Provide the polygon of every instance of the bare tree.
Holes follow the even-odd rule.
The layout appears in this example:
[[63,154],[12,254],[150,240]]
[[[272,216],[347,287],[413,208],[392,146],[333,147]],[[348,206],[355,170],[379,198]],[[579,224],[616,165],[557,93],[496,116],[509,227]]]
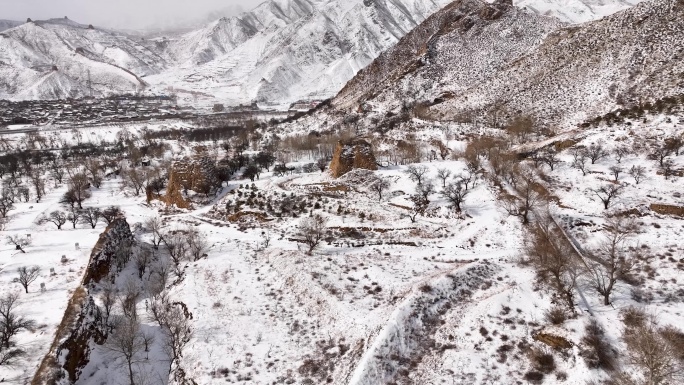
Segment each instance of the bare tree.
[[619,176],[623,171],[623,169],[621,167],[617,166],[611,166],[609,169],[612,174],[613,174],[614,178],[614,182],[616,182],[616,184],[619,180]]
[[416,187],[416,193],[409,197],[413,204],[409,217],[412,223],[415,223],[418,215],[425,215],[430,204],[429,196],[435,192],[434,185],[429,181],[422,183]]
[[579,261],[575,258],[575,253],[562,234],[555,226],[550,216],[546,214],[539,218],[532,230],[532,236],[527,245],[527,251],[540,279],[548,284],[563,300],[570,311],[575,312],[574,299],[574,292],[576,284],[581,272]]
[[78,204],[78,208],[82,210],[82,202],[87,199],[90,198],[91,194],[88,188],[90,184],[85,174],[81,173],[77,173],[70,176],[69,181],[69,189],[66,194],[70,195],[71,202]]
[[178,268],[181,262],[187,259],[188,255],[188,246],[185,235],[179,230],[175,230],[168,233],[163,236],[163,240],[166,247],[169,253],[171,259],[174,263],[177,268]]
[[9,212],[10,211],[14,209],[14,202],[13,202],[9,199],[5,197],[0,197],[0,217],[5,218],[6,218]]
[[0,365],[9,364],[14,360],[25,355],[25,351],[20,348],[13,348],[13,339],[21,330],[32,330],[35,326],[35,321],[27,319],[17,314],[16,309],[18,297],[17,293],[7,293],[2,297],[0,297]]
[[134,259],[135,267],[138,273],[138,279],[142,279],[145,273],[150,265],[152,261],[152,253],[148,250],[143,249],[134,254]]
[[384,192],[390,188],[390,183],[387,179],[379,177],[376,177],[372,183],[371,181],[370,187],[369,185],[370,190],[374,191],[378,196],[379,201],[382,201],[383,195]]
[[158,246],[163,242],[162,231],[161,232],[162,226],[162,222],[158,216],[148,218],[145,222],[145,226],[152,234],[152,243],[155,249],[158,249]]
[[445,168],[441,168],[437,170],[437,175],[438,179],[442,180],[443,184],[443,188],[446,188],[446,185],[447,181],[452,174],[451,171]]
[[137,303],[143,293],[137,282],[132,279],[126,280],[126,282],[122,290],[119,291],[118,296],[118,301],[123,312],[125,317],[132,320],[137,320]]
[[677,156],[679,156],[681,150],[684,146],[684,138],[681,134],[680,136],[674,136],[665,140],[665,147]]
[[115,221],[113,220],[115,220],[123,215],[123,211],[121,210],[119,206],[110,206],[103,210],[102,209],[100,216],[104,219],[107,224],[108,225],[109,225]]
[[23,237],[19,235],[15,235],[11,236],[7,236],[7,244],[14,245],[16,249],[21,251],[23,254],[26,251],[23,249],[31,244],[31,238],[25,236]]
[[631,152],[629,148],[626,146],[617,146],[613,151],[615,158],[618,163],[621,163],[622,159]]
[[92,183],[95,188],[100,188],[103,180],[102,175],[102,169],[103,167],[102,162],[97,159],[90,158],[85,161],[85,168],[86,172],[90,175],[90,179]]
[[151,295],[149,296],[155,297],[160,294],[164,291],[168,282],[169,277],[170,273],[170,265],[166,259],[161,259],[157,264],[152,267],[148,280],[146,282],[146,291]]
[[609,184],[601,187],[597,189],[593,189],[594,194],[597,195],[604,205],[604,209],[608,209],[612,200],[620,195],[622,191],[622,186],[618,184]]
[[134,167],[130,167],[122,170],[122,175],[124,179],[124,186],[132,188],[134,192],[135,196],[139,196],[144,189],[147,181],[146,173],[142,169]]
[[684,367],[680,358],[682,349],[667,339],[667,330],[659,329],[654,318],[642,324],[635,327],[628,327],[625,332],[624,339],[627,345],[627,356],[630,362],[638,368],[643,381],[636,380],[625,372],[622,376],[627,384],[667,385],[684,383]]
[[20,198],[22,198],[25,203],[27,203],[30,199],[30,191],[28,187],[26,186],[20,186],[16,188],[17,194]]
[[517,196],[510,195],[503,198],[504,209],[511,215],[521,218],[524,224],[528,224],[533,211],[544,203],[545,199],[543,195],[537,191],[533,175],[529,172],[521,172],[516,178],[516,189]]
[[92,229],[96,229],[95,228],[101,217],[101,211],[97,208],[92,207],[88,207],[80,211],[80,218],[82,223],[90,225]]
[[65,170],[63,166],[60,162],[56,161],[52,161],[49,166],[50,170],[50,175],[55,179],[55,183],[58,184],[64,183],[63,182],[65,174]]
[[515,136],[519,142],[525,141],[534,131],[535,123],[533,119],[529,116],[518,116],[513,119],[507,124],[506,129],[509,133]]
[[18,269],[19,276],[18,280],[20,284],[24,287],[26,293],[28,293],[28,289],[29,285],[35,281],[39,277],[40,271],[40,267],[34,266],[29,268],[24,266],[19,268]]
[[464,201],[465,197],[469,194],[469,190],[464,187],[464,183],[462,181],[458,181],[449,184],[443,189],[442,194],[445,199],[449,201],[452,206],[457,212],[461,212],[462,209],[461,206]]
[[592,143],[587,149],[587,155],[591,161],[591,164],[595,164],[597,161],[606,157],[609,155],[608,151],[604,148],[602,144],[596,143]]
[[673,150],[664,143],[657,145],[653,152],[652,157],[657,159],[661,168],[666,158],[672,154]]
[[300,221],[298,228],[297,235],[300,239],[299,242],[303,243],[309,247],[308,253],[310,254],[318,247],[325,236],[327,229],[326,227],[327,219],[319,214],[314,214],[313,216],[305,218]]
[[603,296],[604,305],[610,305],[610,297],[614,289],[615,285],[620,278],[628,278],[636,266],[636,259],[627,254],[625,242],[631,236],[638,231],[638,227],[634,222],[625,220],[619,217],[614,217],[609,220],[606,227],[606,237],[591,259],[587,263],[588,274],[591,280],[592,284],[599,294]]
[[419,185],[421,185],[427,177],[427,174],[429,170],[427,166],[421,165],[409,165],[404,172],[408,175],[410,179]]
[[543,152],[541,160],[544,163],[553,171],[554,170],[556,165],[557,165],[563,162],[558,158],[558,152],[552,149],[547,149],[547,150]]
[[205,236],[197,230],[193,228],[189,228],[187,231],[187,236],[186,240],[188,245],[188,251],[193,260],[197,261],[204,257],[209,248],[208,242]]
[[586,175],[587,171],[587,163],[588,157],[586,148],[582,147],[577,147],[572,150],[573,160],[572,166],[582,171],[583,175]]
[[136,320],[125,317],[121,317],[118,321],[112,333],[110,333],[104,346],[112,355],[116,359],[123,359],[128,369],[129,385],[135,385],[133,365],[139,362],[138,353],[144,349],[145,343],[139,324]]
[[671,159],[667,159],[662,162],[662,163],[660,168],[662,173],[666,180],[675,175],[676,175],[676,172],[674,163]]
[[164,334],[164,347],[171,359],[171,364],[179,360],[182,356],[183,350],[192,337],[192,330],[190,326],[190,322],[192,316],[181,302],[172,302],[168,296],[162,293],[151,301],[149,308],[149,317],[160,325]]
[[629,171],[630,177],[631,175],[634,179],[637,186],[640,182],[645,176],[646,175],[646,171],[645,167],[633,165],[630,169]]
[[67,215],[65,212],[58,210],[52,211],[49,215],[45,216],[45,215],[41,216],[38,220],[38,224],[52,223],[56,226],[58,230],[61,230],[63,225],[67,222]]
[[115,305],[117,301],[117,290],[115,285],[111,281],[107,280],[102,285],[102,291],[100,297],[102,301],[102,308],[104,311],[104,324],[110,327],[109,320]]
[[42,171],[36,167],[30,175],[30,181],[34,188],[36,196],[36,201],[39,202],[45,194],[45,182],[42,175]]
[[67,214],[67,221],[68,221],[72,224],[72,228],[76,230],[76,224],[80,222],[81,220],[81,211],[83,210],[77,210],[74,208],[70,208],[70,210]]

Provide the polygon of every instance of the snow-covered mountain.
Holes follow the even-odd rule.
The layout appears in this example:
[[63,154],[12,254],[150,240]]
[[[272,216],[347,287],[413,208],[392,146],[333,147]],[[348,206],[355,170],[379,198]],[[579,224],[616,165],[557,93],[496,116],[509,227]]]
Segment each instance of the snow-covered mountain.
[[[160,92],[173,88],[178,92],[190,91],[207,96],[211,101],[231,105],[256,101],[265,104],[284,106],[301,99],[321,99],[333,96],[357,73],[431,15],[449,4],[450,0],[270,0],[239,16],[219,19],[203,28],[182,35],[149,39],[79,24],[67,19],[55,19],[21,24],[0,22],[0,28],[7,28],[0,37],[0,98],[25,99],[58,98],[133,92],[145,89]],[[572,23],[596,19],[629,6],[639,0],[574,0],[570,4],[553,0],[521,0],[517,5],[540,14],[551,15]],[[519,47],[515,39],[505,39]]]
[[426,103],[433,106],[422,112],[433,119],[456,120],[476,116],[483,118],[503,117],[521,113],[530,114],[541,122],[569,127],[624,106],[631,106],[684,92],[681,43],[684,39],[684,5],[676,0],[660,0],[641,4],[633,8],[599,20],[577,26],[563,26],[551,19],[501,3],[486,4],[476,0],[463,0],[449,5],[413,31],[350,81],[332,102],[336,108],[354,110],[363,105],[376,111],[398,110],[408,103]]
[[53,20],[29,22],[3,32],[0,39],[0,98],[33,99],[45,99],[71,97],[88,95],[91,91],[95,97],[104,94],[134,92],[145,87],[143,76],[161,71],[166,65],[166,60],[151,48],[123,34],[76,23],[67,19],[51,19]]
[[234,18],[220,20],[201,30],[193,32],[169,43],[167,54],[179,64],[178,68],[152,78],[152,82],[161,86],[174,86],[208,93],[229,103],[256,101],[285,104],[301,99],[325,98],[334,95],[353,75],[430,15],[446,4],[449,0],[351,0],[347,1],[313,0],[275,0],[263,4],[250,12]]

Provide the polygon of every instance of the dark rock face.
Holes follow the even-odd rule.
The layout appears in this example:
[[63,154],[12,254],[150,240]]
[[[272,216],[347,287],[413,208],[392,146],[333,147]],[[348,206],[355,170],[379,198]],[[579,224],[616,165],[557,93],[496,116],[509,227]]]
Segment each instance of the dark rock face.
[[55,339],[50,349],[33,378],[32,385],[59,384],[68,379],[69,383],[75,383],[78,379],[83,368],[88,364],[90,357],[90,343],[103,344],[106,340],[107,330],[101,309],[96,305],[87,289],[108,276],[116,262],[117,254],[124,249],[129,248],[134,238],[129,225],[124,217],[119,217],[113,221],[101,235],[91,254],[90,261],[83,278],[82,285],[75,290],[56,333]]
[[118,218],[108,226],[104,233],[102,233],[91,255],[91,259],[83,280],[83,285],[86,286],[91,283],[98,283],[110,273],[117,251],[126,244],[130,244],[133,240],[133,236],[128,223],[125,218]]
[[333,177],[337,178],[354,169],[360,169],[377,170],[377,163],[370,144],[364,140],[360,139],[356,139],[348,142],[338,142],[330,167],[330,170]]
[[106,328],[104,324],[100,308],[94,303],[93,298],[89,296],[81,311],[72,333],[59,347],[57,351],[58,361],[64,361],[62,368],[66,375],[72,383],[78,380],[82,368],[89,362],[90,354],[89,344],[91,340],[98,344],[103,344],[106,339]]

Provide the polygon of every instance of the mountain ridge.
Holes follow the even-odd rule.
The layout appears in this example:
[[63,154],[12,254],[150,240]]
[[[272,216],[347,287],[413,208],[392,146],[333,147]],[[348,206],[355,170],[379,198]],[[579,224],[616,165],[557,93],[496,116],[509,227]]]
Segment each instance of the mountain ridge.
[[[148,39],[119,32],[79,24],[67,19],[55,19],[25,23],[0,33],[0,98],[17,99],[49,99],[139,92],[145,90],[155,93],[190,92],[197,103],[197,95],[204,95],[201,103],[208,105],[219,103],[230,105],[247,104],[255,102],[284,109],[297,100],[325,99],[337,95],[357,73],[398,42],[422,22],[450,4],[451,0],[353,0],[344,2],[324,0],[270,0],[241,15],[217,20],[200,29],[180,35]],[[559,7],[552,0],[529,0],[518,5],[537,9]],[[599,3],[619,8],[638,0],[615,0]],[[589,10],[597,0],[577,0]]]

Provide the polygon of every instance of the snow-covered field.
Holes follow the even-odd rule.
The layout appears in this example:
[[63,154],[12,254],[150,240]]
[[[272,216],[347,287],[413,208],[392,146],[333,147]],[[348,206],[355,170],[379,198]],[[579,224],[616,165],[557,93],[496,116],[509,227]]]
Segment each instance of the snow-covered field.
[[[424,162],[436,191],[430,195],[430,209],[412,221],[410,195],[416,193],[416,184],[407,177],[407,166],[389,166],[374,172],[354,172],[336,180],[325,171],[281,176],[265,172],[254,182],[239,177],[227,183],[209,203],[189,210],[167,211],[161,202],[146,203],[144,196],[136,196],[114,175],[107,177],[100,188],[91,187],[92,197],[83,203],[89,207],[120,206],[140,243],[149,243],[152,235],[142,225],[150,217],[161,216],[164,231],[193,227],[208,239],[207,257],[181,263],[184,273],[168,282],[168,295],[188,307],[192,335],[178,364],[198,384],[238,383],[253,384],[367,384],[412,383],[507,384],[522,380],[531,367],[529,352],[535,349],[555,355],[555,371],[545,376],[544,384],[582,384],[605,376],[602,371],[588,367],[582,356],[584,326],[589,318],[597,319],[615,349],[624,349],[620,310],[637,305],[658,316],[661,324],[677,326],[682,322],[682,218],[656,214],[645,208],[654,203],[681,206],[681,178],[658,175],[657,160],[646,159],[645,151],[639,155],[625,155],[621,161],[623,192],[607,212],[640,211],[641,231],[632,242],[646,253],[639,291],[648,299],[636,298],[635,287],[620,282],[607,306],[585,280],[578,285],[578,316],[554,327],[544,315],[554,301],[551,291],[539,284],[532,269],[519,263],[526,253],[525,242],[529,229],[500,206],[498,187],[481,177],[465,200],[459,215],[441,195],[442,182],[436,178],[438,169],[448,169],[454,177],[467,173],[464,159]],[[16,343],[29,353],[15,366],[0,366],[0,380],[21,385],[30,380],[51,344],[72,292],[79,287],[91,250],[106,225],[55,228],[52,224],[38,224],[39,217],[59,208],[66,187],[48,180],[46,195],[40,203],[17,203],[4,232],[0,256],[0,284],[5,292],[19,292],[19,313],[37,322],[37,328],[19,333]],[[612,154],[588,165],[587,176],[572,166],[573,156],[566,148],[553,171],[541,165],[554,203],[550,210],[587,253],[593,250],[603,235],[604,206],[592,191],[613,178],[610,167],[617,164]],[[648,146],[682,131],[678,116],[660,116],[622,126],[590,128],[576,139],[581,146],[600,142],[609,150],[620,144]],[[92,343],[89,363],[84,367],[78,384],[127,384],[125,362],[106,348]],[[138,383],[167,385],[169,362],[160,346],[154,345],[150,352],[137,354]],[[415,121],[420,130],[414,136],[426,143],[438,138],[460,153],[473,129],[467,125],[431,126],[429,122]],[[299,242],[298,225],[313,213],[325,217],[330,234],[312,254]],[[119,136],[120,127],[100,127],[52,133],[69,142],[112,140]],[[16,279],[19,266],[41,266],[41,274],[25,294]],[[573,347],[557,352],[532,338],[540,332],[564,337]],[[148,317],[152,297],[143,294],[136,304],[144,329],[158,334],[154,321]],[[32,242],[23,252],[3,243],[6,236],[30,234]],[[367,185],[371,175],[391,181],[381,200]],[[138,278],[132,264],[115,276],[120,290]],[[290,198],[298,209],[276,215],[263,207],[277,206]],[[646,176],[637,186],[626,171],[633,165],[644,165]],[[176,158],[193,153],[189,144],[168,141]],[[143,126],[126,126],[127,134],[140,134]],[[671,156],[677,169],[683,168],[684,156]],[[238,200],[245,215],[233,216]],[[91,291],[99,304],[102,292]]]

